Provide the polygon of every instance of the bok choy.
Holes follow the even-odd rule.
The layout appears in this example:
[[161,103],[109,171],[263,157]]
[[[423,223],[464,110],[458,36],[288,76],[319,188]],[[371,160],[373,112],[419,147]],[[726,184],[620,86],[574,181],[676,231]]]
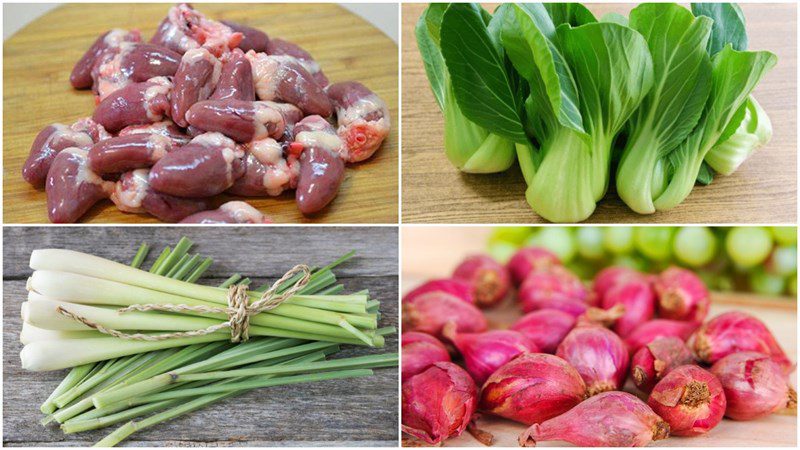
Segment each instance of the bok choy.
[[769,51],[748,51],[743,12],[735,4],[694,4],[690,10],[673,3],[641,4],[627,17],[618,14],[606,15],[599,22],[586,7],[576,3],[502,4],[490,13],[477,4],[431,4],[419,19],[415,34],[429,80],[445,119],[445,152],[452,163],[463,172],[487,173],[505,170],[514,163],[513,149],[527,185],[526,200],[537,214],[553,222],[586,221],[606,194],[613,172],[617,194],[633,210],[644,215],[675,207],[687,197],[697,180],[707,185],[716,173],[731,174],[757,147],[766,143],[772,134],[769,118],[750,93],[778,59]]

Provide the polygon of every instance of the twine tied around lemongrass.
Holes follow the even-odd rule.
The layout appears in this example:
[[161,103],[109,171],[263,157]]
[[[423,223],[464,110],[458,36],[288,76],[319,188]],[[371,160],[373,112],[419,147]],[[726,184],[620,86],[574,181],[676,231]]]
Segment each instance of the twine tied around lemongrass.
[[[296,294],[309,283],[311,274],[309,267],[305,265],[296,265],[286,273],[261,295],[260,299],[252,303],[249,302],[248,287],[243,285],[231,285],[227,293],[227,307],[214,307],[202,305],[167,304],[136,304],[117,310],[121,313],[136,311],[194,312],[204,314],[225,314],[229,317],[227,321],[203,329],[154,335],[141,333],[134,333],[130,334],[108,328],[72,312],[60,305],[56,310],[61,314],[79,322],[102,333],[123,339],[150,341],[159,341],[169,339],[203,336],[227,328],[231,329],[231,342],[247,341],[249,337],[249,323],[251,316],[276,308],[286,300]],[[299,273],[304,274],[290,288],[281,293],[277,293],[279,286]]]

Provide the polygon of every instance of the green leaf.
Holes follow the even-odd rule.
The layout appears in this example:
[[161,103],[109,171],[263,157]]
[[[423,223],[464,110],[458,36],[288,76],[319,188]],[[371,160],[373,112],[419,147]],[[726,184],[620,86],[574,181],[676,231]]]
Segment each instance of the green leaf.
[[574,27],[590,23],[597,22],[595,16],[583,5],[579,3],[544,3],[544,6],[555,25],[568,24]]
[[444,14],[450,3],[430,3],[422,17],[425,17],[425,22],[431,37],[437,48],[440,47],[440,34],[442,19]]
[[444,106],[446,69],[443,58],[436,39],[434,37],[434,33],[437,33],[440,25],[434,18],[438,16],[441,20],[441,14],[438,14],[437,9],[434,5],[443,5],[441,4],[431,4],[423,13],[420,17],[415,28],[415,32],[417,43],[423,63],[432,91],[441,110]]
[[733,3],[691,3],[692,12],[696,16],[706,16],[713,20],[713,26],[711,38],[708,44],[708,51],[711,56],[715,55],[724,48],[727,44],[731,44],[734,50],[743,51],[747,49],[748,43],[745,24],[745,18],[743,13],[738,5]]
[[[506,19],[503,24],[501,39],[507,55],[520,75],[528,81],[534,102],[538,107],[536,114],[542,115],[544,120],[552,116],[558,124],[583,133],[582,117],[579,110],[577,89],[571,74],[562,56],[551,39],[555,36],[555,30],[547,12],[541,4],[525,4],[524,6],[516,5],[508,9]],[[551,128],[558,125],[550,124]]]
[[441,31],[441,48],[453,88],[453,92],[464,115],[478,125],[492,132],[516,142],[528,142],[521,121],[522,99],[518,98],[512,79],[506,69],[504,56],[497,51],[499,46],[488,31],[481,7],[474,4],[458,4],[449,5],[443,17]]
[[614,23],[625,26],[629,26],[629,19],[623,15],[615,12],[610,12],[603,15],[600,20],[602,22]]

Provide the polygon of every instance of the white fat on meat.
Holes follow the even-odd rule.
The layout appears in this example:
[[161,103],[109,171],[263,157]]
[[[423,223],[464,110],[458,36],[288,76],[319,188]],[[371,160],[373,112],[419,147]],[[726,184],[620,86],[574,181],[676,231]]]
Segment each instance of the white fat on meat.
[[292,164],[283,157],[283,150],[280,143],[271,138],[259,139],[248,144],[250,155],[263,165],[266,169],[262,180],[263,187],[269,196],[278,196],[285,190],[294,187],[299,173],[299,164]]
[[155,98],[161,95],[167,96],[171,91],[173,86],[171,81],[166,77],[155,77],[148,80],[147,82],[153,84],[144,91],[144,97],[145,107],[148,119],[153,122],[157,122],[164,119],[164,115],[162,111],[157,111],[152,108],[151,104]]
[[111,195],[111,199],[118,209],[124,212],[135,213],[143,213],[142,203],[149,191],[149,169],[139,169],[132,172],[130,178],[125,177],[116,183],[114,192]]
[[[285,124],[283,117],[279,109],[274,108],[265,102],[254,102],[255,111],[254,120],[255,131],[253,140],[258,140],[270,136],[277,137],[283,135]],[[268,124],[276,124],[276,129],[270,132]]]
[[219,209],[232,217],[238,223],[259,223],[263,222],[264,218],[263,214],[247,203],[242,201],[230,201],[220,206]]

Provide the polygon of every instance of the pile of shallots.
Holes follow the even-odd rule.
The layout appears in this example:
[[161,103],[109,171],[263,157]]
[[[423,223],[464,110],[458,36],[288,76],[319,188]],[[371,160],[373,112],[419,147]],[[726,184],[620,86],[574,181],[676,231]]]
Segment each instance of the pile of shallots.
[[308,216],[322,210],[334,199],[345,176],[345,165],[370,159],[390,132],[390,117],[385,103],[365,86],[353,80],[331,84],[311,55],[295,43],[267,36],[264,32],[240,24],[211,20],[186,3],[172,7],[152,38],[146,44],[137,30],[113,29],[101,35],[76,64],[69,80],[75,89],[93,89],[97,105],[93,115],[69,125],[51,124],[37,135],[23,169],[23,178],[35,187],[46,189],[49,220],[58,223],[78,221],[96,202],[109,198],[123,212],[147,213],[167,222],[210,223],[252,223],[269,222],[260,212],[243,201],[232,201],[215,210],[213,197],[223,193],[246,197],[276,196],[293,188],[299,210]]
[[[519,445],[530,446],[545,440],[561,440],[580,446],[643,446],[669,436],[695,436],[709,432],[725,417],[735,420],[754,420],[778,411],[796,409],[796,395],[787,378],[795,367],[765,325],[755,317],[739,311],[726,312],[707,320],[710,293],[693,272],[673,266],[654,276],[621,267],[608,267],[599,273],[589,289],[550,252],[536,247],[519,250],[505,267],[487,256],[470,256],[455,269],[452,278],[428,281],[403,297],[402,374],[402,429],[415,441],[435,445],[468,429],[483,443],[491,442],[491,435],[474,427],[477,412],[499,416],[530,426],[519,437]],[[525,314],[507,330],[491,329],[480,308],[490,308],[503,301],[515,285],[517,302]],[[636,396],[622,390],[630,376]]]

